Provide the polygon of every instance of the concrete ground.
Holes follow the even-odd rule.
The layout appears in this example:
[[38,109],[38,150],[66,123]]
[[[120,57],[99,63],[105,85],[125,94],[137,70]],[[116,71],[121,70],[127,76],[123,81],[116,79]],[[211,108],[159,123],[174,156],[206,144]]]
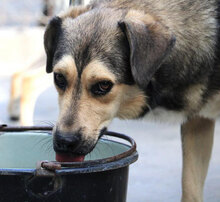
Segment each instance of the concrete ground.
[[[126,134],[134,138],[137,143],[137,148],[139,153],[139,157],[138,161],[130,166],[130,171],[127,200],[129,202],[175,202],[180,201],[181,193],[181,165],[182,161],[181,156],[181,145],[178,125],[163,125],[154,123],[150,123],[138,121],[126,121],[114,120],[109,129],[115,131]],[[220,159],[219,155],[220,151],[220,122],[218,121],[216,125],[215,140],[214,148],[206,183],[204,196],[205,198],[205,202],[220,202]],[[46,125],[50,122],[55,123],[58,114],[57,101],[57,95],[54,88],[50,87],[39,97],[36,104],[34,116],[35,124],[37,125],[41,124]],[[7,107],[9,97],[10,81],[10,76],[0,76],[0,123],[17,124],[8,120]]]

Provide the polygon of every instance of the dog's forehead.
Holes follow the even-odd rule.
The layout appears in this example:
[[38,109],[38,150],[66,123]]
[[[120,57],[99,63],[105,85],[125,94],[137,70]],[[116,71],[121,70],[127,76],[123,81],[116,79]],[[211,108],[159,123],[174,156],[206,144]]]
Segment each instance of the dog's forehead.
[[102,79],[106,78],[108,80],[115,82],[116,78],[115,80],[116,75],[113,74],[110,70],[105,64],[105,63],[97,59],[90,61],[85,67],[80,76],[77,68],[78,67],[76,67],[74,58],[70,55],[64,55],[57,63],[54,68],[55,71],[63,73],[66,76],[71,78],[71,80],[75,80],[78,76],[79,80],[83,79],[80,77],[84,77],[84,81],[86,79],[92,80],[96,80],[97,78]]
[[114,43],[116,43],[117,38],[119,34],[121,34],[119,29],[117,25],[117,21],[112,20],[110,21],[105,19],[105,15],[94,12],[90,12],[92,13],[85,14],[74,19],[70,18],[65,19],[62,23],[62,35],[60,41],[60,45],[58,46],[59,52],[65,52],[65,54],[72,54],[75,60],[77,68],[81,70],[87,65],[89,61],[93,60],[95,58],[100,58],[107,57],[113,50],[116,46],[114,48]]
[[84,37],[94,34],[100,35],[99,31],[110,33],[110,32],[115,33],[118,28],[118,22],[122,15],[120,12],[116,12],[114,16],[113,13],[114,11],[107,9],[95,9],[81,15],[76,18],[72,18],[68,17],[63,19],[62,26],[63,29],[68,32],[69,35],[72,34],[76,33],[75,37],[79,34],[84,34]]
[[112,45],[108,43],[110,42],[114,43],[114,40],[118,37],[116,36],[121,35],[121,34],[120,30],[118,26],[118,20],[115,18],[110,18],[106,16],[106,13],[100,12],[96,12],[92,11],[81,15],[74,19],[72,18],[67,18],[63,20],[62,25],[63,34],[64,40],[68,41],[69,47],[71,47],[76,52],[80,50],[81,49],[88,47],[89,46],[103,48],[107,45],[105,44]]
[[118,75],[118,80],[122,80],[126,77],[130,77],[130,73],[128,73],[126,68],[128,61],[128,57],[127,59],[129,49],[125,46],[126,42],[123,33],[118,25],[119,15],[118,17],[114,16],[110,18],[109,17],[108,11],[93,11],[82,15],[74,19],[70,18],[64,19],[62,23],[62,33],[59,39],[59,41],[55,55],[55,64],[61,59],[63,55],[70,55],[73,57],[77,70],[79,77],[80,77],[85,67],[91,62],[95,60],[99,60],[113,72]]

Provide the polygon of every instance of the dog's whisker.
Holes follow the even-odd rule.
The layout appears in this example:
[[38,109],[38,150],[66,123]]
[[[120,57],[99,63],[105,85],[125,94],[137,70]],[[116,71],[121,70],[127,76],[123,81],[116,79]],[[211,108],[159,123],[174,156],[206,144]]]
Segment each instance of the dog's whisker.
[[[39,120],[41,121],[35,121],[38,122],[41,124],[43,124],[53,127],[55,126],[55,121],[51,122],[53,121],[43,120]],[[53,124],[53,122],[54,122],[54,123]]]
[[104,142],[105,145],[109,148],[110,148],[111,151],[113,156],[116,155],[116,154],[111,146],[112,145],[107,144],[109,143]]
[[45,153],[49,154],[53,153],[53,146],[51,142],[46,142],[42,145],[42,149]]
[[47,139],[51,140],[51,137],[49,135],[47,138],[47,136],[39,140],[36,140],[36,144],[34,145],[42,144],[42,142],[47,141],[49,140]]

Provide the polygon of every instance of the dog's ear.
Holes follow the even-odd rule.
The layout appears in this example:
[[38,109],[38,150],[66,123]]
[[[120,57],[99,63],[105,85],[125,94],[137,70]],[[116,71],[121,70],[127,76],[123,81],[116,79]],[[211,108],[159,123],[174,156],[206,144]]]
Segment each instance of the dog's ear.
[[126,36],[128,40],[130,49],[130,61],[131,71],[134,79],[138,86],[145,89],[155,73],[157,71],[164,60],[169,54],[174,46],[175,42],[175,37],[171,34],[167,28],[154,20],[151,16],[138,14],[134,12],[127,17],[126,17],[124,21],[119,22],[119,25]]
[[44,45],[47,57],[46,67],[46,71],[47,73],[51,73],[53,68],[52,66],[53,64],[53,60],[56,48],[57,48],[58,39],[61,32],[61,27],[62,21],[60,17],[54,17],[49,23],[47,26],[44,36]]

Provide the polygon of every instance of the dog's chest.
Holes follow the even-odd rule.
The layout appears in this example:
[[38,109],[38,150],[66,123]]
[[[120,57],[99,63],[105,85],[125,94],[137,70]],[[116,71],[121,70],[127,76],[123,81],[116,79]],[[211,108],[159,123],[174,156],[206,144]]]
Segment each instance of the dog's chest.
[[216,119],[220,114],[220,91],[219,93],[215,95],[207,101],[198,113],[190,114],[188,111],[184,110],[181,111],[169,110],[162,107],[157,107],[154,109],[149,111],[144,117],[145,120],[155,121],[167,123],[182,123],[186,121],[188,117],[197,115],[203,117],[211,119]]
[[168,110],[162,107],[158,107],[154,109],[149,111],[144,117],[145,120],[149,121],[155,121],[165,123],[183,123],[186,119],[185,113],[181,111],[182,112],[172,110]]

